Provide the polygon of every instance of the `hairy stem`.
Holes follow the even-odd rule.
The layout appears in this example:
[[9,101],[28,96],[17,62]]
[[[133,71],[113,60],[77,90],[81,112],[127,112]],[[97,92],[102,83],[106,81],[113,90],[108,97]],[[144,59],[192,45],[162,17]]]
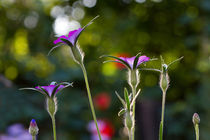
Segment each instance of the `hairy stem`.
[[53,134],[54,140],[56,140],[56,127],[55,116],[51,116],[53,128]]
[[197,140],[199,140],[199,126],[200,125],[196,124],[195,124],[194,128],[195,126],[196,139]]
[[[134,100],[133,106],[133,110],[132,108],[133,114],[133,126],[131,130],[132,131],[131,134],[132,132],[131,136],[132,134],[132,139],[130,140],[134,140],[135,138],[135,104],[136,104]],[[135,97],[136,93],[136,88],[132,86],[132,90],[133,98]]]
[[87,74],[84,64],[83,63],[81,64],[80,65],[82,69],[85,81],[87,91],[88,95],[89,102],[93,118],[96,126],[98,135],[100,140],[102,140],[100,132],[98,126],[97,119],[95,113],[95,109],[94,108],[92,99],[90,90],[88,80]]
[[162,108],[161,119],[159,131],[159,140],[162,140],[163,138],[163,132],[164,124],[164,120],[165,106],[165,101],[166,95],[166,91],[163,91],[162,96]]
[[32,140],[36,140],[36,136],[32,136]]

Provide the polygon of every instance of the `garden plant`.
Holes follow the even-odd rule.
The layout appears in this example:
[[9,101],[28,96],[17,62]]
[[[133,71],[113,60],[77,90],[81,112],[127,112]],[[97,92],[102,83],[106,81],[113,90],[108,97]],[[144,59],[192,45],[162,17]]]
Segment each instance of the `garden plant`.
[[[170,80],[168,71],[171,65],[175,63],[180,61],[183,57],[175,60],[168,64],[165,63],[163,58],[161,55],[160,58],[161,59],[151,58],[141,53],[139,53],[135,56],[131,57],[120,57],[109,55],[103,55],[98,59],[110,58],[110,60],[105,60],[104,63],[110,62],[119,63],[123,64],[127,69],[127,73],[125,74],[129,87],[124,87],[124,98],[115,90],[116,96],[120,99],[118,100],[122,103],[122,107],[118,113],[118,116],[122,118],[125,127],[128,135],[128,140],[135,140],[136,121],[136,101],[141,93],[141,89],[138,87],[141,83],[141,72],[144,71],[158,72],[160,75],[159,81],[159,85],[162,91],[162,110],[159,131],[159,140],[163,140],[164,128],[164,119],[165,107],[167,92],[169,89]],[[81,49],[78,41],[83,32],[85,32],[86,28],[94,22],[92,21],[99,17],[98,16],[93,19],[85,26],[81,28],[69,32],[68,36],[63,35],[57,38],[54,42],[55,46],[50,50],[48,55],[50,55],[55,48],[66,46],[69,48],[69,52],[71,56],[74,61],[81,69],[83,73],[85,83],[87,91],[88,99],[90,108],[97,132],[98,139],[101,140],[103,139],[98,123],[97,116],[95,112],[94,105],[92,99],[92,95],[90,90],[86,68],[84,63],[85,53]],[[46,99],[46,109],[50,117],[52,122],[53,134],[53,139],[56,140],[57,138],[56,133],[56,127],[61,127],[56,125],[56,113],[59,108],[57,102],[58,102],[56,97],[59,92],[64,89],[71,86],[73,89],[73,82],[65,82],[57,83],[53,81],[49,85],[45,86],[37,86],[33,88],[21,88],[21,90],[32,90],[37,91],[44,95]],[[38,133],[39,129],[35,120],[33,118],[30,123],[29,132],[32,136],[32,140],[36,140]],[[194,125],[196,137],[196,140],[199,140],[199,125],[200,121],[199,114],[195,113],[192,119]],[[160,61],[161,61],[160,69],[154,68],[150,68],[144,66],[151,61]],[[63,138],[58,138],[59,139]]]

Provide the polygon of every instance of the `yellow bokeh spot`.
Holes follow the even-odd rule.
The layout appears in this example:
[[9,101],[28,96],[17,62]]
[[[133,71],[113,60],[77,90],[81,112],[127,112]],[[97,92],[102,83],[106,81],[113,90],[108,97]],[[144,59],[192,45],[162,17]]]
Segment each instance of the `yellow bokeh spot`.
[[12,80],[16,78],[18,74],[18,71],[16,67],[12,66],[8,67],[5,71],[5,75],[8,79]]
[[22,30],[18,30],[15,35],[14,42],[14,47],[12,51],[13,52],[16,59],[18,60],[22,60],[29,52],[28,42],[27,37],[27,33],[26,31],[21,29]]
[[105,63],[102,67],[102,73],[107,76],[112,76],[116,74],[117,69],[114,63]]

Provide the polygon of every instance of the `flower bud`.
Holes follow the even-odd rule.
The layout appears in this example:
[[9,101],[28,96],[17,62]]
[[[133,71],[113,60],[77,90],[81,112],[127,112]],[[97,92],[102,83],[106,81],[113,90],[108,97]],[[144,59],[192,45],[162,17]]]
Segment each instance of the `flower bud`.
[[56,114],[57,110],[57,98],[55,97],[53,98],[47,98],[46,102],[47,106],[47,110],[50,116],[52,117]]
[[200,118],[198,114],[196,113],[194,113],[192,119],[193,124],[196,125],[200,123]]
[[163,64],[163,70],[160,75],[160,83],[159,83],[162,90],[162,91],[166,92],[169,86],[170,81],[169,78],[167,71],[167,70],[166,66],[165,68]]
[[132,69],[134,70],[129,70],[128,73],[128,83],[131,87],[135,87],[135,89],[138,85],[140,81],[139,78],[140,80],[140,75],[138,69]]
[[75,62],[79,64],[83,63],[84,55],[84,54],[80,48],[78,44],[72,47],[70,47],[70,52],[72,57]]
[[36,136],[37,135],[39,130],[35,120],[33,118],[30,123],[29,129],[29,133],[33,136]]
[[133,125],[133,122],[129,112],[126,112],[125,115],[125,124],[126,128],[130,131]]

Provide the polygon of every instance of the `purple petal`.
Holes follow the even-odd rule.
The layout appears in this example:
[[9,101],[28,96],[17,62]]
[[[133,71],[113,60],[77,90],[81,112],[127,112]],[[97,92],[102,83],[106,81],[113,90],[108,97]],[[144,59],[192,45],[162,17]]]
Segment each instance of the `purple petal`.
[[67,44],[65,42],[60,39],[64,39],[68,40],[68,37],[67,37],[63,35],[61,36],[56,40],[55,39],[53,43],[55,44],[60,43],[62,43]]
[[140,56],[137,64],[137,67],[142,63],[149,61],[150,58],[146,56]]
[[55,96],[60,90],[61,90],[66,87],[64,85],[60,85],[56,90]]
[[82,31],[83,29],[84,28],[80,28],[76,30],[74,30],[69,32],[68,37],[68,39],[72,44],[74,46],[77,40],[77,39]]
[[133,64],[135,59],[135,56],[130,58],[128,57],[118,57],[128,63],[131,68],[133,68]]
[[[41,88],[45,89],[50,97],[51,97],[52,94],[54,89],[55,89],[56,85],[51,85],[47,86],[41,86]],[[40,90],[41,90],[40,87],[34,87],[36,88]]]

